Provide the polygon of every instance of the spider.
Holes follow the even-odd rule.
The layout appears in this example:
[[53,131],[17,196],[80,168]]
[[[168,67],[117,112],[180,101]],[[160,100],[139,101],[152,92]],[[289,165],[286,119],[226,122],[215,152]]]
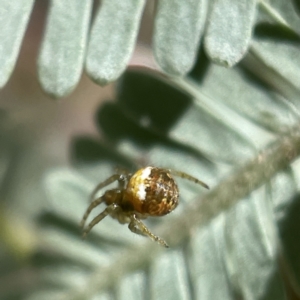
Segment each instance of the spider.
[[[115,174],[97,185],[91,195],[91,202],[84,215],[81,222],[83,233],[82,237],[85,238],[92,228],[108,215],[116,219],[122,224],[129,223],[128,228],[133,232],[150,238],[165,247],[169,245],[161,238],[153,234],[140,219],[145,219],[150,216],[163,216],[171,212],[177,207],[179,200],[179,191],[176,183],[172,175],[187,179],[203,186],[208,189],[209,187],[203,182],[186,173],[169,169],[158,168],[156,167],[148,166],[138,170],[133,174],[126,172],[122,174]],[[91,211],[103,202],[108,206],[100,214],[93,219],[84,230],[85,223]],[[99,190],[116,181],[118,181],[118,188],[108,190],[100,197],[94,199]]]

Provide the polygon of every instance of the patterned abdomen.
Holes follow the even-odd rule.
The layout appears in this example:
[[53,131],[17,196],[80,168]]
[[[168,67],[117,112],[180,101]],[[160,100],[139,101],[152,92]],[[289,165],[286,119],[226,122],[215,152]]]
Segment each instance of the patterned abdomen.
[[178,204],[179,194],[177,184],[167,170],[153,167],[146,167],[137,171],[130,179],[126,191],[126,198],[133,206],[135,211],[152,216],[163,216],[175,209]]

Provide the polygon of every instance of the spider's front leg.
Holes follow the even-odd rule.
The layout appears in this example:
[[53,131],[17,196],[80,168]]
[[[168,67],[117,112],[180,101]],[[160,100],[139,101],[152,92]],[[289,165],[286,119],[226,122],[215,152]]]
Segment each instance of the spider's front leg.
[[118,181],[119,187],[121,189],[123,189],[125,185],[126,179],[125,175],[121,174],[114,174],[104,181],[98,184],[94,189],[90,196],[91,202],[84,215],[81,221],[80,226],[82,228],[84,227],[86,220],[93,209],[94,208],[102,203],[104,199],[103,196],[96,199],[94,199],[95,195],[103,188],[112,183],[116,181]]
[[[117,204],[113,203],[114,204],[109,205],[106,209],[92,220],[87,227],[83,232],[82,236],[83,240],[86,236],[95,225],[97,224],[104,218],[108,215],[111,214],[120,208]],[[96,201],[95,199],[94,203]]]
[[92,192],[90,197],[91,201],[93,201],[96,194],[103,188],[116,181],[120,182],[119,183],[119,187],[124,187],[125,181],[124,175],[120,174],[114,174],[104,181],[100,183],[96,186]]
[[178,171],[171,169],[167,169],[167,171],[171,174],[175,176],[180,177],[184,179],[186,179],[202,186],[207,189],[209,189],[209,186],[207,184],[200,180],[184,172]]
[[115,170],[116,174],[119,174],[120,178],[118,180],[118,188],[120,189],[124,189],[127,181],[128,182],[130,178],[131,176],[132,178],[132,174],[127,168],[121,167],[116,167]]
[[100,197],[91,202],[86,211],[80,223],[80,226],[83,230],[86,221],[90,213],[94,208],[102,203],[104,199],[103,197]]
[[143,222],[138,219],[137,219],[135,214],[134,213],[131,217],[131,221],[128,226],[129,229],[133,232],[140,235],[147,236],[152,239],[152,240],[157,242],[163,246],[167,248],[169,247],[167,243],[161,238],[153,234],[146,226]]

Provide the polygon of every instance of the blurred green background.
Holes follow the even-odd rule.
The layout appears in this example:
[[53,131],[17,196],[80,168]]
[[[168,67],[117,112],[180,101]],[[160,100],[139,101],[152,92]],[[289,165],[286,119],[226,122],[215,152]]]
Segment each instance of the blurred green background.
[[[284,145],[285,138],[299,150],[293,134],[299,131],[300,85],[299,18],[297,1],[252,1],[242,4],[238,1],[192,1],[186,4],[175,1],[139,3],[127,0],[121,5],[132,7],[132,20],[142,14],[136,45],[126,72],[118,70],[121,76],[116,82],[102,87],[92,82],[84,72],[78,84],[66,75],[64,83],[60,81],[64,74],[52,61],[58,60],[58,66],[71,65],[73,52],[68,49],[65,61],[54,51],[49,55],[50,67],[42,64],[48,59],[40,57],[38,70],[37,63],[48,15],[67,10],[56,1],[36,1],[29,22],[17,62],[12,75],[0,93],[0,299],[273,299],[299,299],[300,269],[299,208],[299,160],[289,161],[285,166],[274,170],[274,177],[257,182],[262,172],[258,163],[267,161],[273,166],[267,150],[271,144]],[[142,237],[132,234],[127,228],[108,217],[95,227],[86,241],[81,241],[79,223],[88,204],[89,193],[97,183],[111,175],[118,166],[134,170],[143,165],[152,165],[184,171],[208,183],[212,190],[210,194],[192,183],[178,179],[181,195],[179,207],[170,215],[145,221],[152,230],[170,243],[171,248],[166,250]],[[103,27],[103,43],[109,50],[117,44],[118,38],[132,39],[115,20],[121,20],[122,8],[103,0],[103,8],[107,7],[107,20],[121,32],[111,32],[109,27]],[[90,66],[87,73],[97,82],[104,83],[115,65],[107,64],[103,78]],[[195,24],[203,36],[200,45],[192,36],[186,45],[189,24]],[[241,168],[249,162],[253,171],[243,183],[225,181],[231,176],[241,179],[249,170]],[[97,12],[102,6],[90,1],[91,15],[97,20]],[[123,49],[115,47],[112,55],[116,62]],[[48,36],[53,43],[64,36],[58,31],[55,38]],[[176,33],[177,20],[184,20],[183,24]],[[227,26],[232,29],[225,36],[221,29]],[[199,15],[191,14],[193,4]],[[186,54],[195,51],[195,60]],[[102,48],[97,50],[106,59]],[[239,188],[244,196],[239,200]],[[91,50],[89,57],[98,55]]]

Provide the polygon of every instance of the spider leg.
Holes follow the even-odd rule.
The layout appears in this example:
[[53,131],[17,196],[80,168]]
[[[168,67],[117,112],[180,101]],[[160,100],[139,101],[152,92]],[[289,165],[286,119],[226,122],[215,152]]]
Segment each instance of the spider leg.
[[180,177],[186,179],[202,186],[208,189],[209,189],[209,186],[207,184],[188,174],[183,172],[170,169],[167,169],[167,171],[169,171],[172,175]]
[[92,220],[87,227],[83,232],[82,236],[83,240],[86,236],[95,225],[97,224],[104,218],[108,215],[110,214],[117,209],[119,209],[119,206],[117,204],[113,203],[114,204],[109,205],[106,209]]
[[80,226],[83,230],[86,221],[90,213],[94,208],[102,203],[104,199],[103,197],[104,196],[100,197],[91,202],[86,211],[80,223]]
[[115,172],[120,175],[120,179],[118,181],[118,188],[120,189],[124,189],[126,181],[130,181],[129,180],[132,175],[130,171],[126,168],[118,166],[118,167],[115,168]]
[[143,222],[136,218],[135,214],[134,213],[131,217],[131,221],[128,226],[129,229],[133,232],[140,235],[147,236],[152,239],[152,240],[157,242],[163,246],[167,248],[169,247],[167,243],[161,238],[153,234],[146,226]]
[[106,186],[118,180],[119,182],[119,186],[123,181],[123,187],[125,183],[124,175],[120,174],[114,174],[104,181],[100,183],[94,188],[93,192],[92,192],[90,197],[91,201],[93,201],[95,196],[99,190],[100,190]]
[[126,175],[122,174],[120,176],[119,174],[118,185],[118,189],[123,190],[125,188],[126,180],[128,181],[128,177],[129,178],[127,174]]

